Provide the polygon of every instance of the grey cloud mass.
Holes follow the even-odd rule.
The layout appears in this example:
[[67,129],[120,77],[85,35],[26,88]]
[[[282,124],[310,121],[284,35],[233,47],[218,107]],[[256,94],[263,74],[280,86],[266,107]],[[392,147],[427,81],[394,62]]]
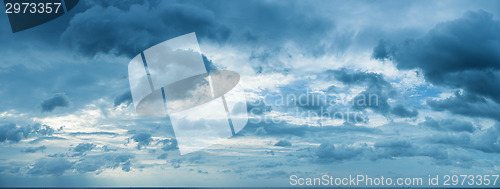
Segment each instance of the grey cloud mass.
[[21,152],[30,153],[35,153],[39,151],[43,151],[46,150],[46,146],[44,145],[37,147],[29,147],[25,149],[22,149]]
[[62,94],[55,94],[54,96],[48,99],[44,100],[41,104],[42,112],[52,112],[55,108],[60,107],[68,107],[70,102],[68,97],[66,95]]
[[32,166],[27,173],[27,174],[34,175],[53,175],[57,176],[63,174],[73,166],[74,162],[71,162],[65,159],[59,158],[44,158],[36,161]]
[[[422,70],[426,80],[436,85],[453,88],[463,89],[467,95],[490,99],[496,107],[500,102],[500,87],[499,83],[500,77],[500,35],[498,35],[500,28],[500,22],[494,18],[493,14],[482,10],[466,12],[461,18],[441,23],[437,25],[421,38],[411,39],[394,44],[390,44],[385,40],[381,40],[378,45],[374,48],[372,57],[379,59],[389,59],[393,60],[398,68],[403,69],[411,69],[418,68]],[[439,102],[435,101],[430,104],[433,108],[440,109],[446,109],[461,114],[479,114],[475,116],[490,117],[498,120],[495,109],[491,110],[484,102],[484,100],[469,99],[464,106],[474,106],[468,113],[462,112],[460,107],[454,106],[450,104],[451,99]],[[481,113],[473,113],[479,109],[483,109]]]
[[450,119],[442,120],[437,121],[429,117],[426,117],[425,122],[424,122],[420,124],[437,130],[445,130],[450,131],[459,132],[463,131],[471,133],[475,131],[475,127],[469,122],[462,121]]
[[[72,18],[69,26],[62,35],[62,39],[71,47],[76,49],[83,54],[93,56],[99,53],[112,53],[130,56],[137,54],[146,48],[170,38],[181,35],[186,33],[195,32],[200,36],[210,38],[214,40],[225,40],[230,32],[227,27],[216,22],[212,11],[203,8],[195,5],[178,3],[171,1],[154,1],[152,2],[143,2],[140,4],[132,4],[128,7],[104,6],[99,5],[93,6]],[[99,19],[106,16],[106,20]]]
[[97,146],[91,143],[81,143],[79,144],[73,148],[71,150],[75,152],[81,153],[89,151],[95,148]]
[[290,142],[286,140],[282,140],[278,141],[275,145],[274,143],[274,146],[278,146],[283,147],[292,146],[291,142]]
[[133,134],[135,135],[130,138],[134,140],[134,141],[138,143],[136,148],[140,150],[143,146],[148,146],[152,141],[153,143],[153,139],[151,138],[151,134],[145,133],[139,133],[137,134]]
[[50,127],[46,125],[42,125],[37,123],[32,125],[23,126],[19,126],[13,123],[9,123],[11,124],[6,124],[0,125],[0,142],[18,142],[31,136],[39,135],[40,136],[49,136],[53,134],[54,130]]

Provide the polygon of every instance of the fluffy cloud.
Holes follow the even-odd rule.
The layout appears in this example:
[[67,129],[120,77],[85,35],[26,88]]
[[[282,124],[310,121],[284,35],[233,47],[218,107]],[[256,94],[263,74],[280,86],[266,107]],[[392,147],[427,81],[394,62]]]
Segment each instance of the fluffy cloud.
[[178,148],[178,144],[176,139],[163,139],[165,140],[161,140],[156,144],[160,144],[160,142],[163,146],[160,148],[164,151],[168,151],[177,150]]
[[336,146],[330,143],[323,143],[316,149],[315,154],[316,161],[320,163],[326,163],[335,161],[339,161],[343,160],[356,158],[361,156],[363,152],[363,148],[357,148],[348,146],[343,144]]
[[137,144],[137,149],[139,149],[139,150],[144,146],[148,146],[152,141],[153,143],[153,139],[151,138],[151,134],[145,133],[136,133],[138,134],[133,134],[135,135],[130,138],[132,139],[139,144]]
[[0,142],[10,141],[11,142],[18,142],[25,138],[27,138],[31,135],[48,136],[52,135],[55,131],[50,127],[46,125],[37,124],[25,126],[19,126],[15,124],[11,123],[9,124],[0,125]]
[[89,155],[80,160],[75,164],[73,168],[78,172],[82,173],[91,172],[95,172],[98,174],[105,169],[109,168],[114,169],[120,167],[123,169],[121,170],[128,172],[131,168],[131,160],[135,158],[135,155],[131,154],[115,153],[108,153],[104,154],[94,155]]
[[96,146],[95,144],[89,143],[81,143],[76,146],[70,149],[71,151],[76,152],[73,156],[83,155],[85,152],[93,150]]
[[0,126],[0,142],[9,141],[15,142],[19,142],[22,138],[26,138],[29,133],[31,133],[31,129],[23,127],[18,127],[14,124],[6,124]]
[[106,154],[94,155],[89,155],[82,158],[77,161],[70,161],[63,157],[65,156],[60,157],[44,158],[36,160],[34,164],[29,167],[27,174],[32,175],[52,175],[59,176],[65,174],[71,174],[69,173],[75,171],[78,173],[86,173],[90,172],[98,174],[107,169],[113,169],[121,167],[123,171],[127,172],[131,170],[131,162],[135,157],[135,155],[120,153],[104,153]]

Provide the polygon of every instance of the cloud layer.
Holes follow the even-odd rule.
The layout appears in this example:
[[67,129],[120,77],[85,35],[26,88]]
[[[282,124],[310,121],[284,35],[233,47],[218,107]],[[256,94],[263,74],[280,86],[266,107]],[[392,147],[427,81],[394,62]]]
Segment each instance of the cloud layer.
[[[347,172],[390,177],[460,173],[478,175],[498,172],[500,145],[500,42],[499,1],[460,1],[446,2],[415,1],[400,3],[389,1],[334,2],[330,1],[148,1],[138,0],[116,1],[89,1],[82,2],[69,13],[60,18],[35,28],[14,34],[5,32],[1,34],[0,90],[0,186],[129,186],[289,186],[289,175],[318,176],[325,174],[344,176]],[[240,73],[240,85],[245,88],[249,121],[245,128],[229,139],[199,151],[181,156],[170,118],[146,118],[137,115],[132,104],[127,68],[130,58],[158,43],[190,32],[196,32],[207,70],[226,69]],[[0,30],[8,28],[6,16],[0,16]],[[205,125],[188,125],[194,128]]]

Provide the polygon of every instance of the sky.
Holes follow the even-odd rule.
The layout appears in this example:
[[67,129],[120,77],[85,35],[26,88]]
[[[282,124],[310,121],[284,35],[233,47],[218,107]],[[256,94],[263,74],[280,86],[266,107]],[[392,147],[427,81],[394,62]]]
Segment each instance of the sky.
[[[363,175],[374,177],[427,177],[431,175],[499,175],[500,169],[500,1],[330,1],[311,0],[289,1],[202,1],[82,0],[75,8],[55,20],[21,32],[12,33],[6,13],[0,16],[0,186],[290,186],[290,176],[307,177]],[[135,111],[130,91],[127,68],[131,59],[144,50],[156,44],[192,32],[196,33],[207,68],[234,71],[240,74],[240,85],[245,91],[249,121],[242,131],[221,143],[196,152],[180,155],[169,118],[151,118],[139,116]]]

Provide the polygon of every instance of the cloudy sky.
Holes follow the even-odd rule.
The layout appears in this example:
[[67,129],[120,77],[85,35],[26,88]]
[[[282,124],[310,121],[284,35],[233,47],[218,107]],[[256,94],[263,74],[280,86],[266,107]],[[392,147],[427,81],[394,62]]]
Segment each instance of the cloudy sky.
[[[439,174],[500,174],[500,1],[256,1],[168,1],[112,0],[104,1],[84,0],[68,13],[46,24],[13,34],[6,13],[0,15],[0,186],[274,186],[289,186],[291,174],[303,177],[320,177],[325,174],[342,177],[352,174],[361,174],[376,177],[423,177]],[[180,156],[169,118],[148,118],[137,115],[131,99],[127,67],[131,58],[157,43],[195,31],[207,65],[214,68],[236,71],[241,75],[240,84],[245,90],[250,120],[245,128],[234,137],[207,149]],[[299,97],[292,103],[281,103],[280,98],[289,96]]]

